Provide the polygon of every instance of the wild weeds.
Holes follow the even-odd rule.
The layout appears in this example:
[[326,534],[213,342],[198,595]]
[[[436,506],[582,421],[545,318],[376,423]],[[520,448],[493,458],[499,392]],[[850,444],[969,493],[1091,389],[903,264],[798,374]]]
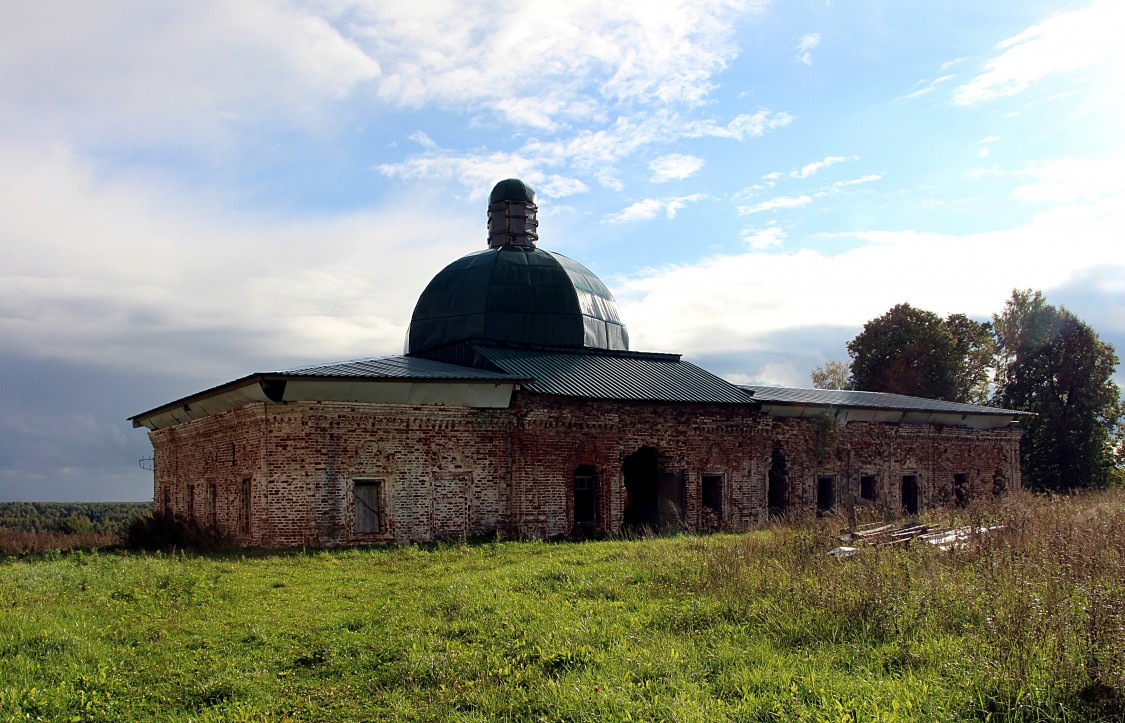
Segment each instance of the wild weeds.
[[916,540],[910,546],[864,547],[853,558],[830,558],[846,519],[790,520],[744,535],[680,536],[574,543],[513,542],[459,543],[277,554],[96,552],[4,560],[0,572],[0,718],[259,720],[515,720],[1114,721],[1124,717],[1125,492],[1070,498],[1009,497],[989,506],[935,512],[940,524],[991,528],[948,552]]

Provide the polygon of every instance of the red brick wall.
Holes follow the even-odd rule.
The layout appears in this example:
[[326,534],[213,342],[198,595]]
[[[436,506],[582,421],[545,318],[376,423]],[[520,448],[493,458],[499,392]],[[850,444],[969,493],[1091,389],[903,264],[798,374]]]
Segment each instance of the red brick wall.
[[[407,541],[494,533],[546,537],[573,533],[573,474],[580,464],[596,468],[598,527],[619,532],[625,520],[627,499],[622,466],[627,457],[643,447],[653,448],[659,472],[669,485],[683,484],[682,525],[689,530],[716,529],[745,530],[766,522],[766,480],[775,444],[786,457],[792,509],[809,513],[815,511],[817,475],[835,475],[840,504],[858,493],[861,474],[877,477],[876,503],[894,513],[901,509],[901,475],[917,475],[923,508],[951,500],[953,474],[966,474],[972,495],[989,495],[998,470],[1012,487],[1019,484],[1018,430],[975,431],[932,426],[853,422],[829,431],[818,420],[769,417],[742,406],[586,401],[517,393],[510,409],[327,403],[257,404],[151,433],[156,458],[155,505],[161,508],[166,490],[172,511],[210,522],[210,486],[214,484],[216,523],[244,544],[265,546],[332,545],[379,541]],[[356,533],[353,480],[380,480],[380,532]],[[704,474],[722,474],[722,519],[702,506],[701,481]],[[243,481],[250,480],[249,527],[244,526]],[[195,486],[194,510],[187,510],[188,486]]]

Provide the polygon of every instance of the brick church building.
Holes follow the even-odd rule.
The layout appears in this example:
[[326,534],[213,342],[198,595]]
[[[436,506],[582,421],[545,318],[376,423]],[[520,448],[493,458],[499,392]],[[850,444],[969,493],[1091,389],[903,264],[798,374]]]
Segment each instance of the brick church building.
[[764,524],[772,514],[820,512],[867,504],[894,516],[997,492],[1020,483],[1018,411],[879,393],[733,385],[676,355],[633,351],[612,294],[592,272],[567,257],[537,248],[537,208],[531,188],[514,178],[497,184],[488,203],[488,247],[454,261],[436,275],[416,302],[404,355],[249,375],[132,416],[133,426],[147,428],[154,448],[154,508],[219,528],[242,544],[266,547],[402,542],[496,534],[538,537],[579,536],[641,528],[744,531]]

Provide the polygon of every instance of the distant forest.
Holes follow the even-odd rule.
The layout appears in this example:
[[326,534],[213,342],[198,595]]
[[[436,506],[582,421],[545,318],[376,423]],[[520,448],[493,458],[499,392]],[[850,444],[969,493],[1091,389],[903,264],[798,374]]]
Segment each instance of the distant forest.
[[120,531],[133,519],[145,516],[152,511],[152,502],[65,503],[36,502],[32,503],[0,502],[0,531],[81,533],[106,533]]

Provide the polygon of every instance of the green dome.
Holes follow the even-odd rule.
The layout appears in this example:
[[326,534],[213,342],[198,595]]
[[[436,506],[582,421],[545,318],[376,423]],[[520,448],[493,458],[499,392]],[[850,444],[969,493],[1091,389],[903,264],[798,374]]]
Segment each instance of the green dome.
[[531,187],[518,179],[506,179],[496,184],[491,192],[489,200],[489,204],[496,203],[502,201],[515,201],[523,203],[534,203],[535,194]]
[[530,344],[560,347],[628,350],[628,336],[612,294],[596,276],[582,265],[564,256],[528,246],[507,245],[470,254],[450,264],[435,276],[420,296],[413,314],[407,336],[406,354],[419,355],[465,342]]

